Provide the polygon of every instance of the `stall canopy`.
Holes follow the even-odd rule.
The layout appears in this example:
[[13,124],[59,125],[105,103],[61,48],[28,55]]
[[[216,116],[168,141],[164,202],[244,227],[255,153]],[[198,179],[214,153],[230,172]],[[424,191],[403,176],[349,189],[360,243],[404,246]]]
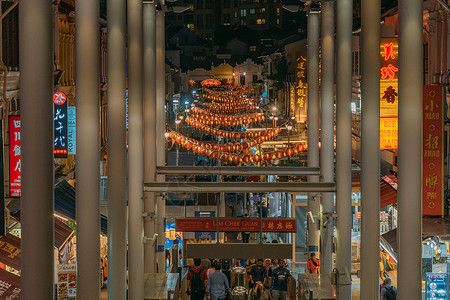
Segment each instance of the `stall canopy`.
[[391,175],[386,175],[388,176],[383,176],[381,180],[380,181],[380,207],[384,207],[397,203],[397,185],[395,176]]

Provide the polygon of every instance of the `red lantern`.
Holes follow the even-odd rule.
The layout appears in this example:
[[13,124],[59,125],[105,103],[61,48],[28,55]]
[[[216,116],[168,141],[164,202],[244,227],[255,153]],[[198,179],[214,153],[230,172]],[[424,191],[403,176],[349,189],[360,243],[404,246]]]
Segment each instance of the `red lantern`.
[[176,142],[176,143],[180,144],[182,140],[181,136],[177,135],[175,140]]
[[215,151],[213,151],[210,155],[211,158],[214,159],[218,158],[219,154],[219,152]]
[[276,151],[275,156],[280,159],[282,159],[284,156],[284,152],[282,151]]
[[270,153],[265,153],[263,156],[263,160],[266,161],[267,161],[271,160],[272,156]]
[[250,143],[250,147],[252,147],[256,146],[256,144],[255,140],[251,140]]
[[256,162],[260,162],[261,160],[261,156],[257,154],[253,156],[253,161]]
[[249,163],[250,161],[250,156],[248,155],[244,155],[242,159],[244,163]]
[[294,150],[291,148],[287,148],[285,152],[286,156],[290,156],[289,157],[293,155],[294,154]]
[[186,149],[191,149],[193,147],[193,143],[190,141],[186,141],[184,145]]
[[241,151],[242,149],[242,145],[238,143],[236,144],[235,145],[235,151]]
[[264,138],[260,137],[258,137],[257,142],[258,144],[262,144],[264,142]]
[[240,159],[238,155],[234,154],[232,156],[232,161],[236,163],[239,162]]
[[229,159],[229,155],[226,153],[222,153],[221,157],[220,155],[220,160],[224,161],[228,161]]
[[220,149],[220,145],[216,144],[215,143],[212,147],[213,150],[215,151],[219,151]]
[[221,153],[222,152],[226,152],[227,150],[227,146],[225,145],[221,145],[220,148]]
[[203,156],[207,157],[208,155],[209,150],[207,149],[203,149],[201,153]]
[[171,138],[173,138],[173,133],[171,130],[169,133],[169,138],[173,139]]
[[228,144],[227,146],[227,150],[228,152],[232,152],[233,150],[233,146],[235,145],[231,144]]

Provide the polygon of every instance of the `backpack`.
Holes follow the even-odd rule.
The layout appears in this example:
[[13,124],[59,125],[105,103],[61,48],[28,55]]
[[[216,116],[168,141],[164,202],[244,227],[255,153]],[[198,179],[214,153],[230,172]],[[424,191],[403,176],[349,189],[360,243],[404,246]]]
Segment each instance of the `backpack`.
[[191,293],[197,294],[202,292],[203,290],[203,285],[201,277],[201,274],[203,270],[203,268],[201,268],[198,272],[194,272],[190,267],[189,270],[190,271],[192,275],[191,284]]
[[384,297],[385,300],[396,300],[396,294],[394,290],[393,286],[390,286],[389,288],[385,286],[386,293]]

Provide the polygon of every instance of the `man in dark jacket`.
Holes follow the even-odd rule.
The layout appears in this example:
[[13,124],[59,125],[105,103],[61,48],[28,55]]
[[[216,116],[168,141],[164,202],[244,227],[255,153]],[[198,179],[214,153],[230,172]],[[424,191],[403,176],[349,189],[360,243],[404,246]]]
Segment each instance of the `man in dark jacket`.
[[187,286],[188,288],[187,293],[191,295],[191,300],[203,300],[205,295],[205,291],[207,282],[207,275],[206,271],[201,264],[201,259],[196,258],[194,261],[194,265],[190,267],[187,276]]

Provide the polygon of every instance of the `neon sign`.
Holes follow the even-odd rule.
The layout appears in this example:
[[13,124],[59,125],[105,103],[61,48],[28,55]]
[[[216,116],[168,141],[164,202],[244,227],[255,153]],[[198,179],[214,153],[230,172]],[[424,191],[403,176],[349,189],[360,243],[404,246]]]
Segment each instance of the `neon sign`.
[[10,185],[9,192],[11,197],[21,197],[21,154],[20,131],[20,116],[9,116],[9,139],[10,143],[9,150],[9,163]]
[[65,94],[61,92],[57,92],[53,95],[54,109],[54,148],[53,152],[55,158],[67,158],[68,150],[68,137],[67,139],[68,131],[67,103],[67,99]]

